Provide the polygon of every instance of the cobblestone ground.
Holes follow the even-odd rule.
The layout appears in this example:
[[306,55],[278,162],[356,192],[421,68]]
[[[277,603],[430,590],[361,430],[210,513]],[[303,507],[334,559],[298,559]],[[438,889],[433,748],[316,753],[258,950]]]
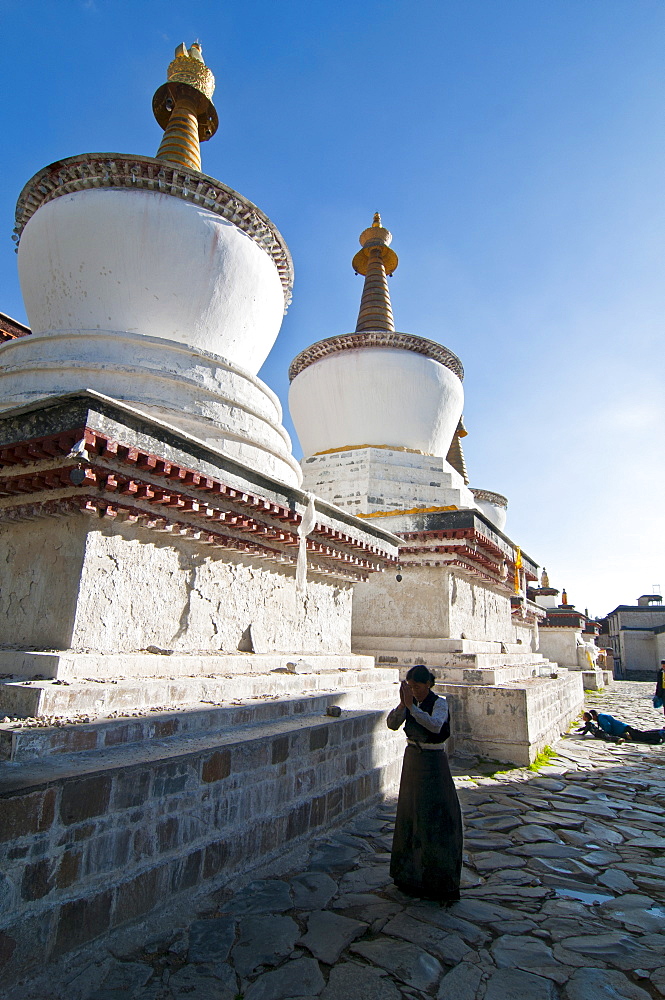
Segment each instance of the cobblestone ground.
[[[391,884],[389,868],[394,802],[313,845],[306,870],[279,878],[255,881],[234,894],[224,891],[208,898],[188,928],[119,958],[105,956],[65,988],[70,1000],[351,1000],[642,1000],[665,996],[665,746],[618,745],[567,734],[554,747],[556,756],[537,772],[524,769],[497,771],[475,760],[456,758],[452,764],[465,818],[466,844],[463,899],[449,909],[406,897]],[[664,725],[663,715],[650,707],[651,684],[621,682],[605,693],[589,695],[589,703],[646,730]]]

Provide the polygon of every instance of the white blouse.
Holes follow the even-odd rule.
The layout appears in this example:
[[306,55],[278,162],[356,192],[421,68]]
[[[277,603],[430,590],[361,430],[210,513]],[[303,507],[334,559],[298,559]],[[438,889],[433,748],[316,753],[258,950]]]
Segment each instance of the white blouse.
[[[449,712],[446,697],[437,696],[431,714],[417,707],[415,700],[410,710],[413,719],[430,732],[439,733],[442,727],[448,718]],[[406,707],[401,705],[389,712],[387,719],[387,724],[390,729],[396,730],[403,724],[406,718]]]

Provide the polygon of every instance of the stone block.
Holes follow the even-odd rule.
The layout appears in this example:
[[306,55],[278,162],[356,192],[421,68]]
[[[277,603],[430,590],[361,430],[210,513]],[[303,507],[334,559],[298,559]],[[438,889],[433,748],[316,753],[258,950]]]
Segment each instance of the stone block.
[[171,850],[177,845],[179,837],[179,820],[177,816],[173,816],[159,823],[157,830],[157,839],[158,851],[161,853]]
[[35,863],[26,865],[23,871],[21,890],[22,898],[27,901],[35,901],[50,893],[54,886],[53,875],[53,866],[50,859],[44,858]]
[[231,755],[229,750],[221,750],[214,753],[203,761],[201,776],[201,780],[205,783],[211,783],[219,781],[229,776],[231,769]]
[[59,910],[56,937],[52,957],[55,958],[100,936],[109,929],[113,894],[108,890],[93,896],[73,900],[62,905]]
[[307,801],[300,804],[294,809],[292,809],[288,815],[286,837],[289,841],[297,838],[308,832],[310,825],[311,803]]
[[70,825],[103,814],[107,811],[110,799],[112,779],[110,775],[94,775],[89,777],[68,781],[63,784],[60,806],[60,818],[65,825]]
[[310,751],[321,749],[327,745],[329,736],[329,728],[326,726],[321,726],[310,730],[309,743],[309,747]]
[[284,736],[276,739],[272,742],[272,751],[271,756],[273,765],[286,761],[289,755],[289,736]]
[[144,803],[150,794],[151,772],[147,769],[128,769],[117,774],[115,778],[112,805],[113,809],[125,809],[138,807]]
[[129,881],[122,884],[116,889],[112,923],[114,927],[118,926],[134,919],[150,911],[164,895],[168,873],[168,869],[164,867],[155,867],[138,875]]
[[153,776],[152,791],[154,797],[161,798],[170,795],[180,794],[186,787],[190,778],[190,766],[187,762],[177,760],[157,767]]
[[62,889],[67,888],[75,882],[78,878],[81,865],[82,851],[67,850],[62,856],[56,872],[56,884],[57,888]]
[[204,851],[199,849],[182,858],[177,859],[176,863],[173,865],[171,879],[171,892],[177,892],[191,888],[196,885],[201,881],[201,871]]
[[225,841],[218,841],[207,846],[204,853],[203,872],[204,879],[209,879],[214,877],[220,873],[225,867],[227,863],[229,854],[229,844]]
[[51,788],[43,791],[0,798],[0,842],[16,839],[26,835],[31,835],[48,829],[53,822],[56,793],[55,789]]

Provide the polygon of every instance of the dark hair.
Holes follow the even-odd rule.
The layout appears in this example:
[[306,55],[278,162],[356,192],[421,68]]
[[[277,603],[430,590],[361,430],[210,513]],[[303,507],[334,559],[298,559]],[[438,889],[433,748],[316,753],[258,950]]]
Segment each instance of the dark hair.
[[592,718],[597,719],[598,714],[597,710],[590,709],[592,710],[588,711]]
[[431,688],[434,684],[436,679],[434,674],[423,664],[418,664],[410,668],[406,675],[406,680],[410,680],[419,683],[426,684]]

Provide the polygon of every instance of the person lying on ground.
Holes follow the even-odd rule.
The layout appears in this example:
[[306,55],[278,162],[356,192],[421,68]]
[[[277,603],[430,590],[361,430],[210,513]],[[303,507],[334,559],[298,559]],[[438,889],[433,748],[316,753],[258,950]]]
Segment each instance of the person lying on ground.
[[645,731],[636,728],[606,713],[599,713],[595,710],[591,710],[583,714],[585,726],[578,731],[584,735],[588,732],[596,738],[619,741],[624,740],[649,744],[659,744],[665,742],[665,729],[657,729]]

